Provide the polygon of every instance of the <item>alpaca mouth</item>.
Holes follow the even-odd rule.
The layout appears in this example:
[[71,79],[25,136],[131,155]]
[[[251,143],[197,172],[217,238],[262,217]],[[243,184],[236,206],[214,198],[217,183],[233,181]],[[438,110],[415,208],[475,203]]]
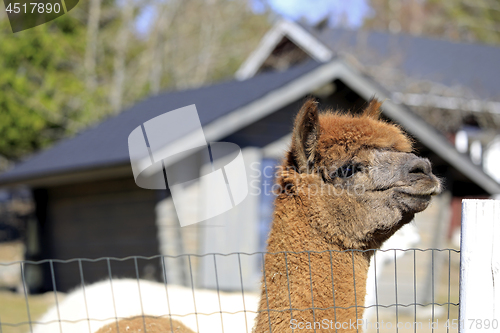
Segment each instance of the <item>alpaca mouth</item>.
[[431,189],[426,191],[413,191],[406,189],[402,189],[397,191],[397,201],[404,207],[403,210],[408,211],[415,213],[424,210],[428,206],[431,201],[432,196],[439,193],[435,189]]
[[412,197],[422,199],[426,199],[430,200],[431,196],[439,195],[440,191],[439,186],[437,186],[430,189],[421,191],[410,190],[406,189],[400,190],[398,192]]
[[374,191],[379,191],[394,190],[399,193],[414,197],[429,197],[440,194],[441,192],[441,187],[440,183],[438,183],[428,188],[418,189],[417,189],[413,186],[395,186],[377,189]]
[[398,192],[417,198],[429,198],[436,195],[440,194],[442,189],[441,187],[441,183],[434,175],[433,177],[421,180],[411,185],[407,186],[402,186],[397,189]]
[[430,198],[431,196],[438,195],[440,192],[440,190],[438,186],[428,190],[422,191],[413,191],[403,190],[398,192],[409,195],[415,197],[419,197],[423,198],[426,197]]
[[413,193],[403,192],[399,192],[408,196],[420,199],[430,199],[432,195],[433,194],[421,194]]
[[426,186],[408,186],[400,187],[395,190],[397,194],[398,200],[406,209],[410,211],[417,212],[424,210],[431,201],[432,196],[436,195],[440,193],[441,187],[439,182],[433,183],[429,187],[427,183]]

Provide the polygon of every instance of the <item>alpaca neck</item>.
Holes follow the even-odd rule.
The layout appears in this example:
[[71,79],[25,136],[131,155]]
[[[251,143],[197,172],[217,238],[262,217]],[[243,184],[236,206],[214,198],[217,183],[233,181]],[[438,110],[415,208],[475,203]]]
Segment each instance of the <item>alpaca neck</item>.
[[[304,202],[304,198],[289,196],[280,196],[277,200],[274,220],[268,242],[268,253],[285,252],[287,253],[266,254],[261,300],[255,333],[269,332],[271,326],[272,332],[288,332],[296,325],[297,332],[314,332],[330,331],[335,328],[335,322],[342,332],[357,332],[357,320],[361,320],[366,289],[366,278],[369,265],[369,254],[363,252],[344,250],[319,234],[312,220],[318,217],[307,207],[309,202]],[[285,310],[283,311],[267,311],[269,303],[269,310]],[[298,311],[311,308],[315,310]]]

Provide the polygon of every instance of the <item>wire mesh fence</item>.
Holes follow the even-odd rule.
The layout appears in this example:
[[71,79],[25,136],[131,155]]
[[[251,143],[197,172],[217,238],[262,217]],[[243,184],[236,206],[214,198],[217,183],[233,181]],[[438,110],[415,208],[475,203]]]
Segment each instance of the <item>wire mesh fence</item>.
[[[0,332],[61,333],[96,332],[104,326],[111,324],[121,331],[116,323],[127,318],[138,317],[144,325],[144,331],[148,332],[145,318],[161,318],[170,322],[169,331],[174,332],[175,323],[180,323],[193,332],[246,332],[252,332],[256,318],[261,312],[270,319],[278,317],[290,323],[290,332],[344,332],[347,328],[333,318],[321,317],[321,313],[339,313],[354,307],[356,315],[355,332],[458,332],[458,299],[459,251],[452,249],[394,249],[389,250],[301,252],[216,253],[199,255],[195,254],[168,256],[113,258],[29,261],[0,263],[0,269],[19,266],[22,287],[15,298],[0,300]],[[332,260],[327,270],[332,276],[324,276],[325,281],[332,284],[333,293],[321,296],[313,288],[315,261],[320,256],[332,257],[340,253],[352,257],[352,276],[348,283],[353,283],[356,301],[351,304],[342,303],[342,295],[338,294],[339,287],[333,285],[345,283],[345,277]],[[273,286],[280,277],[266,276],[265,262],[273,257],[288,262],[300,256],[307,259],[303,268],[311,288],[297,289],[298,280],[290,278],[295,267],[284,266],[283,281],[287,281],[283,292],[273,295]],[[37,270],[42,272],[48,292],[42,295],[30,293],[31,275]],[[360,253],[373,253],[369,272],[356,272],[354,256]],[[315,322],[300,322],[301,314],[309,311],[316,314]],[[297,308],[295,299],[310,297],[310,306]],[[223,281],[230,270],[237,271],[238,281]],[[355,282],[366,275],[366,294]],[[266,278],[249,279],[254,272],[254,265]],[[183,276],[183,285],[172,284],[173,275]],[[283,297],[283,307],[273,307],[275,297]],[[273,321],[269,320],[269,332],[273,332]],[[329,297],[325,302],[318,297]],[[66,280],[74,281],[70,287]],[[45,306],[39,306],[42,298]],[[261,294],[263,299],[259,308]]]

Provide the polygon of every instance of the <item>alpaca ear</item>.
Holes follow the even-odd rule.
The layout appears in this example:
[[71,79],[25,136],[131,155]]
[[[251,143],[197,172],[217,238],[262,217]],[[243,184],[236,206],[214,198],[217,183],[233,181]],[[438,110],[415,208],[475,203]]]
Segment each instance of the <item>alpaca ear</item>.
[[292,143],[292,152],[300,171],[307,170],[314,162],[315,152],[319,135],[319,120],[317,103],[314,99],[309,99],[304,103],[295,120]]
[[379,119],[381,111],[380,108],[382,104],[378,99],[374,98],[372,98],[369,102],[368,106],[366,108],[363,112],[362,116],[364,117],[371,118],[377,120]]

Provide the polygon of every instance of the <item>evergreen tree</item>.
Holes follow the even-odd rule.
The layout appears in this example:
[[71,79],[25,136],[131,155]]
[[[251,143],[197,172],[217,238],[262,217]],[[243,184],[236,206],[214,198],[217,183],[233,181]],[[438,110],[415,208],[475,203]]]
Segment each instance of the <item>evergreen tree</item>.
[[[246,0],[130,0],[126,1],[106,0],[82,1],[70,12],[48,23],[13,34],[5,13],[0,13],[0,108],[0,155],[16,161],[65,137],[71,136],[92,124],[114,114],[150,94],[169,89],[183,89],[230,78],[242,62],[255,47],[270,26],[266,15],[256,15],[250,9]],[[137,17],[145,10],[152,10],[150,29],[146,34],[138,33],[136,27]]]

